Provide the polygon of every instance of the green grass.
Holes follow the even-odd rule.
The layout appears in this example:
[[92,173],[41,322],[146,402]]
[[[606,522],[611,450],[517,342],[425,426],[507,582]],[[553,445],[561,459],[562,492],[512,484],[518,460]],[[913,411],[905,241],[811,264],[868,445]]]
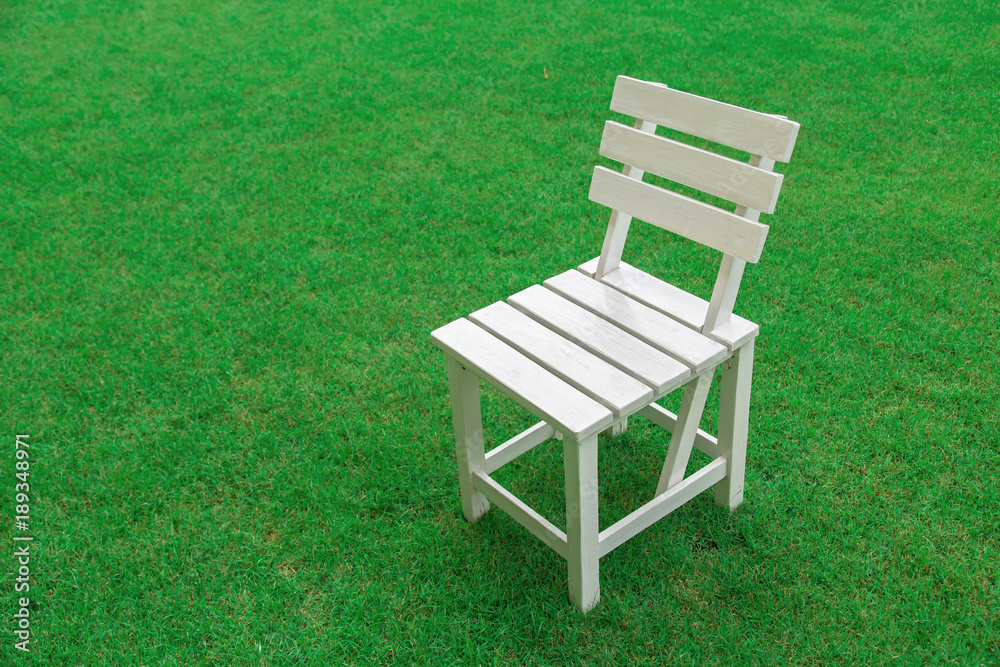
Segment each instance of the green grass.
[[[8,664],[92,665],[563,664],[1000,665],[1000,428],[998,167],[1000,12],[994,2],[679,3],[669,7],[615,3],[334,3],[160,0],[139,3],[15,0],[0,7],[0,337],[0,441],[31,433],[33,653],[13,650],[13,559],[6,557],[0,653]],[[563,561],[500,512],[473,527],[461,520],[443,358],[427,336],[435,327],[591,258],[599,251],[607,213],[585,197],[615,76],[619,72],[789,117],[803,124],[762,262],[748,271],[737,310],[760,324],[745,505],[731,516],[701,497],[602,560],[602,604],[585,617],[570,609]],[[636,419],[627,435],[602,444],[602,523],[613,520],[650,496],[665,446],[663,437]],[[715,257],[639,225],[625,259],[693,289],[707,290]],[[552,514],[562,506],[558,447],[534,451],[500,478]],[[526,416],[488,391],[483,402],[491,443],[527,424]],[[13,458],[3,457],[0,498],[5,553],[13,550]]]

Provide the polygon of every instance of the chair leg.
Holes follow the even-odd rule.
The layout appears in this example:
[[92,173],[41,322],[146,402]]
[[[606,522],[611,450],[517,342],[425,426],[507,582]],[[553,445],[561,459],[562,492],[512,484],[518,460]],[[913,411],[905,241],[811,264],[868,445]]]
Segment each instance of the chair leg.
[[605,430],[604,433],[613,437],[619,436],[627,431],[628,421],[628,417],[621,417],[614,422],[611,427]]
[[660,495],[680,482],[684,476],[699,426],[713,376],[713,372],[706,372],[688,383],[685,387],[684,395],[670,442],[667,456],[662,469],[655,495]]
[[489,509],[489,501],[474,488],[473,471],[484,468],[485,457],[478,378],[462,366],[460,362],[446,354],[456,445],[456,450],[463,514],[468,521],[474,523]]
[[751,340],[736,351],[733,357],[724,364],[722,373],[719,420],[718,441],[724,455],[729,460],[727,476],[715,486],[715,501],[716,505],[734,510],[742,503],[744,492],[745,468],[748,433],[749,410],[755,341]]
[[564,434],[563,446],[564,452],[566,499],[567,553],[569,580],[569,597],[572,604],[583,613],[591,609],[599,602],[599,564],[598,541],[599,534],[598,511],[598,438],[597,433],[578,440],[571,434]]

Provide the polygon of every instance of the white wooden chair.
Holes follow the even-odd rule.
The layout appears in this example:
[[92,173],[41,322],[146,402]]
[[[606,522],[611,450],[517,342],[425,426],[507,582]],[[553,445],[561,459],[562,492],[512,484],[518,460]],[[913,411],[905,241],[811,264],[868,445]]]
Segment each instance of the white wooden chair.
[[[464,518],[475,523],[493,502],[568,561],[570,601],[583,612],[599,602],[599,559],[713,485],[716,504],[734,509],[742,502],[754,344],[759,326],[732,313],[745,265],[759,260],[769,227],[758,222],[761,212],[773,213],[783,177],[772,171],[775,161],[788,162],[800,126],[795,122],[677,91],[663,85],[620,76],[616,82],[610,109],[637,119],[634,127],[607,121],[599,153],[625,165],[621,173],[596,166],[589,198],[613,209],[600,256],[586,263],[435,330],[431,338],[446,354]],[[629,416],[638,413],[672,433],[653,500],[601,532],[598,525],[598,432],[625,430]],[[723,252],[721,267],[709,302],[620,261],[632,216]],[[495,481],[490,473],[553,436],[562,438],[565,465],[566,531],[560,530]],[[484,450],[478,380],[485,380],[538,417],[541,422],[488,452]],[[658,125],[750,153],[748,164],[654,134]],[[737,204],[734,213],[641,181],[646,171]],[[718,437],[698,429],[715,369],[722,365]],[[683,400],[676,415],[653,402],[683,385]],[[708,454],[713,461],[685,478],[692,446]]]

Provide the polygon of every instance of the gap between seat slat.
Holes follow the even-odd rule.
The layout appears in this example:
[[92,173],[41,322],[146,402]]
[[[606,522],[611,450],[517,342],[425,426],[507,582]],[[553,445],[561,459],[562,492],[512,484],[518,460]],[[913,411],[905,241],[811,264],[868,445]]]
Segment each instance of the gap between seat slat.
[[571,300],[690,367],[695,374],[724,360],[729,353],[726,347],[679,323],[675,320],[627,296],[612,287],[590,278],[575,270],[571,270],[546,280],[544,286]]
[[[659,311],[696,331],[700,331],[707,315],[709,302],[634,267],[622,261],[617,269],[602,277],[601,282],[612,287],[638,301]],[[724,345],[730,350],[734,350],[757,336],[759,332],[759,326],[753,322],[734,314],[726,323],[703,335]],[[593,277],[600,258],[595,258],[577,267],[582,274]]]
[[432,332],[432,339],[442,350],[458,359],[462,365],[480,377],[487,380],[503,393],[562,432],[586,436],[603,430],[612,424],[614,417],[609,409],[582,393],[467,319],[460,318]]
[[539,285],[534,285],[508,298],[508,303],[524,313],[652,388],[655,399],[667,394],[687,381],[692,373],[688,367],[595,314]]
[[469,319],[513,347],[563,380],[610,409],[616,417],[627,415],[652,401],[653,393],[651,388],[591,353],[506,303],[498,302],[471,314]]

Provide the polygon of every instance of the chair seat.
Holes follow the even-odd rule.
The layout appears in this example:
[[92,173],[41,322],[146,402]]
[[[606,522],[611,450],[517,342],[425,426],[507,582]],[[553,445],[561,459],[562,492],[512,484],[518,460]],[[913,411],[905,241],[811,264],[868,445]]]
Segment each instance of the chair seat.
[[[618,269],[602,277],[601,282],[615,288],[640,302],[668,315],[690,328],[700,331],[704,325],[709,308],[709,302],[621,261]],[[733,313],[727,322],[706,333],[706,336],[724,345],[731,351],[741,346],[758,335],[760,326]],[[588,276],[593,276],[597,268],[599,257],[580,265],[578,270]]]
[[432,332],[434,343],[456,358],[468,369],[559,430],[583,437],[605,429],[616,420],[624,419],[731,356],[733,347],[755,337],[759,327],[741,317],[707,337],[694,328],[699,316],[703,322],[708,304],[627,264],[598,281],[584,274],[591,262],[571,270],[515,294],[505,302],[497,302]]
[[569,433],[589,435],[605,429],[614,422],[610,410],[565,382],[509,345],[463,317],[431,332],[432,340],[444,351],[459,360],[462,365],[556,428]]

